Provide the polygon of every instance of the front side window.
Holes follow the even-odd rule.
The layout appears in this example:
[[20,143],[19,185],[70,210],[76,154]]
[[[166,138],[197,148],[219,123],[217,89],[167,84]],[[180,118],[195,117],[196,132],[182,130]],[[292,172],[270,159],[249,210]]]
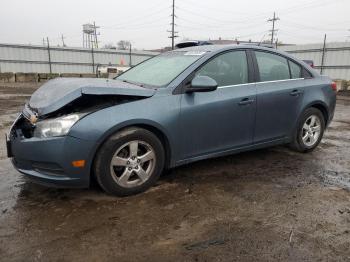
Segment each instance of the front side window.
[[158,87],[162,87],[167,85],[188,67],[200,58],[204,53],[186,52],[182,51],[176,51],[163,54],[150,59],[130,69],[115,79],[123,81],[137,84],[145,86]]
[[290,75],[289,70],[288,63],[287,59],[281,56],[273,54],[266,52],[261,52],[257,51],[255,52],[260,76],[260,81],[272,81],[279,80],[290,79]]
[[248,83],[248,68],[246,55],[246,51],[232,51],[220,55],[214,58],[203,66],[197,71],[196,75],[203,76],[207,76],[213,78],[218,84],[218,86],[227,86]]

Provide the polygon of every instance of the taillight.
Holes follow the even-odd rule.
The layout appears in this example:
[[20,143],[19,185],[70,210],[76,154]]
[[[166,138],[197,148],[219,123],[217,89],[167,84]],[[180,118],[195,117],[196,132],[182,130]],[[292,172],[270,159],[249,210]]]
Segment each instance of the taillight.
[[332,90],[336,92],[337,92],[337,84],[334,82],[332,82],[331,85]]

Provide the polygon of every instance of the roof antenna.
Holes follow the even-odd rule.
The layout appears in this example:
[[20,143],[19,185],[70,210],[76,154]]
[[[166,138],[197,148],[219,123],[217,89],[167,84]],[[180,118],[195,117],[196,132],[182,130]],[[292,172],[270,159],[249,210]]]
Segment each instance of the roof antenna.
[[260,46],[263,40],[266,35],[266,33],[265,33],[258,44],[258,46]]

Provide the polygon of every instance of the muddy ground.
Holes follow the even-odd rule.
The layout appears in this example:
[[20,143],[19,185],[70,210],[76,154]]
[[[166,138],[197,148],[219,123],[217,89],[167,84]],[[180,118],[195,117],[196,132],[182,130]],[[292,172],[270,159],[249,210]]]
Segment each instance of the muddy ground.
[[277,147],[199,162],[178,168],[163,176],[157,185],[145,193],[127,198],[118,198],[107,196],[96,186],[83,190],[63,190],[42,187],[25,180],[11,165],[5,155],[4,140],[2,136],[34,88],[28,87],[0,88],[0,240],[0,261],[7,261],[350,261],[350,101],[338,100],[335,118],[318,149],[309,154],[296,153],[285,147]]

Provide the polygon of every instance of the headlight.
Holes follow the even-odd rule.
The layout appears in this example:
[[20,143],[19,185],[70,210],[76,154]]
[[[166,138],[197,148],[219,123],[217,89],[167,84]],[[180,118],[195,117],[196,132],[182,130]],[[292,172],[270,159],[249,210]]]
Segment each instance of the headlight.
[[66,135],[69,131],[72,126],[80,119],[82,115],[76,114],[72,114],[70,115],[69,115],[53,119],[50,119],[37,122],[34,131],[34,137],[40,137],[38,138],[47,137],[53,137]]

